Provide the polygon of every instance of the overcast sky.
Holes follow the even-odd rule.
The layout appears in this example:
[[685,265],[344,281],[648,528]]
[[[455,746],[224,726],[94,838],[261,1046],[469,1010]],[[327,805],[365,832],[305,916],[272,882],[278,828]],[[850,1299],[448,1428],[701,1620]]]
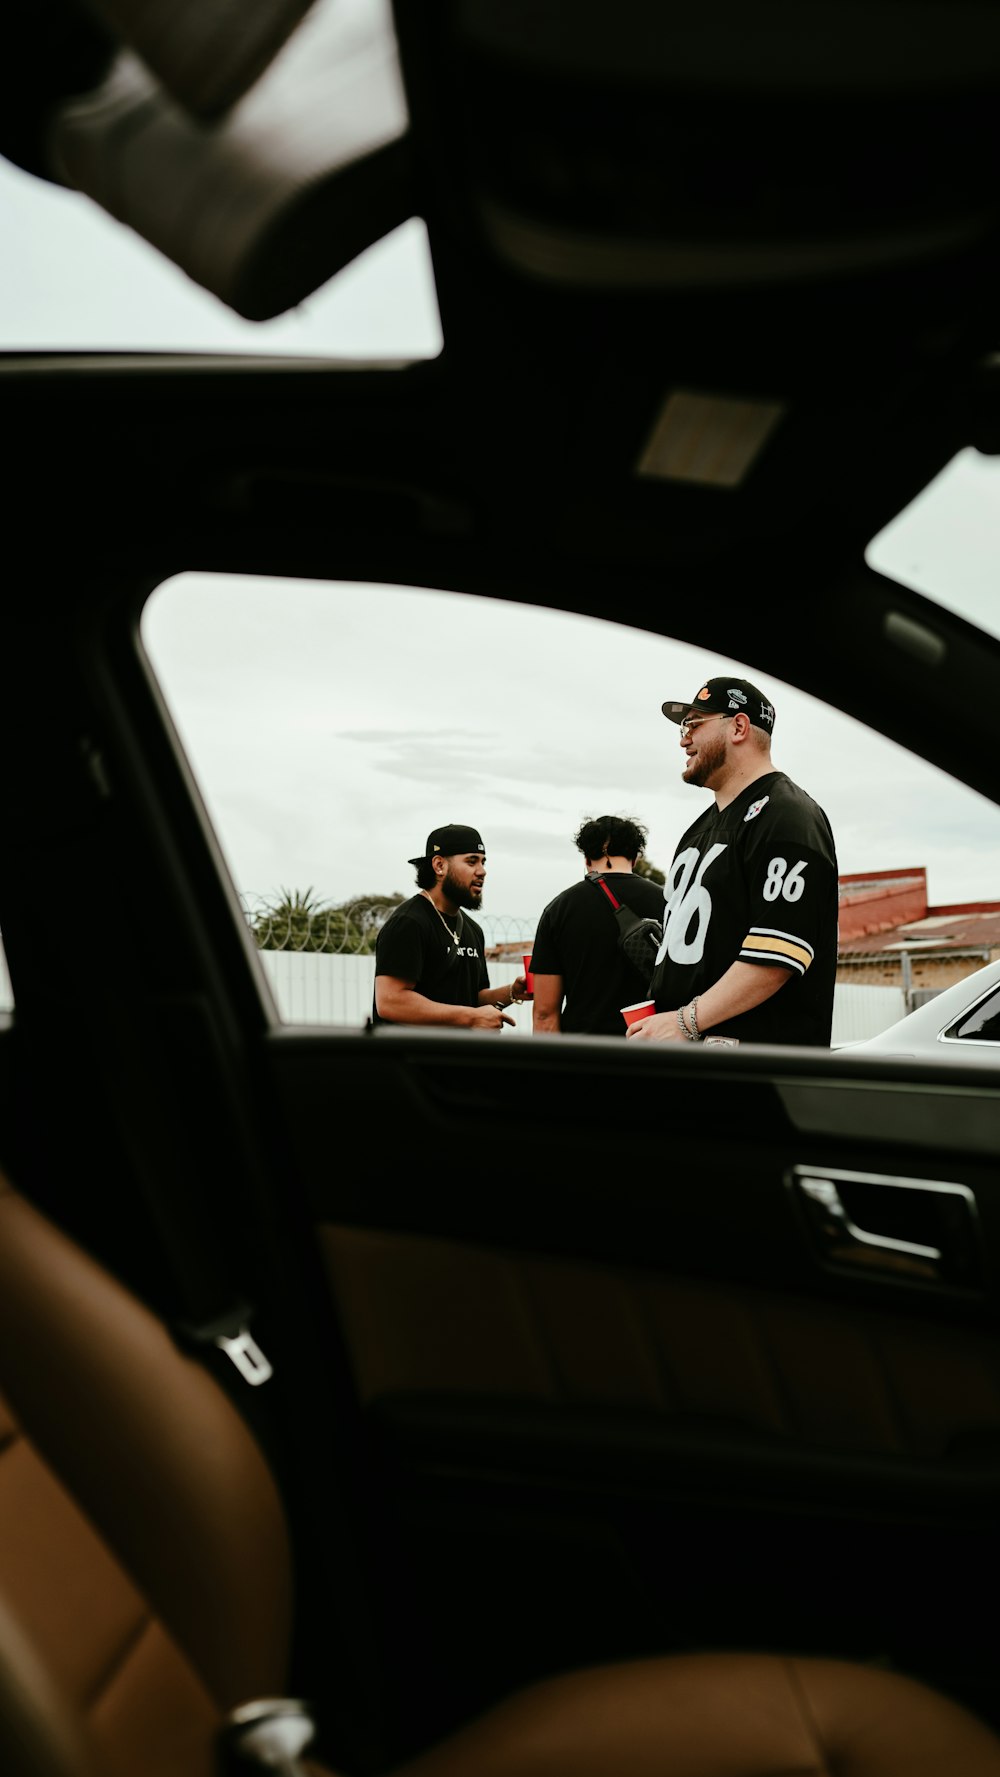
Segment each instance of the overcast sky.
[[[927,866],[932,902],[1000,897],[1000,810],[900,749],[773,679],[764,660],[725,659],[611,624],[441,593],[182,577],[153,595],[142,630],[240,891],[261,897],[308,887],[323,900],[413,889],[407,858],[421,849],[430,827],[453,819],[480,826],[488,850],[487,913],[531,926],[544,903],[579,872],[572,832],[590,814],[633,813],[649,827],[649,858],[666,869],[677,839],[708,797],[679,783],[678,731],[659,714],[664,697],[689,697],[712,671],[742,671],[768,691],[777,707],[773,758],[824,805],[834,826],[842,872]],[[362,357],[434,356],[441,343],[423,226],[415,220],[354,263],[298,310],[262,326],[243,322],[92,203],[0,163],[0,211],[7,253],[0,299],[0,342],[8,349],[77,347],[242,350]],[[996,629],[1000,508],[996,465],[967,451],[869,551],[875,566]],[[427,695],[431,666],[442,696]]]

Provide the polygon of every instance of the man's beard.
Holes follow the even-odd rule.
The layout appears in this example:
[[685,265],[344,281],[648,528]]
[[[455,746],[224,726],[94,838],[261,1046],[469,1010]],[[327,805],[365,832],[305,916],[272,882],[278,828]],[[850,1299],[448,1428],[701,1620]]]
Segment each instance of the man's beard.
[[442,891],[452,905],[469,910],[476,910],[482,907],[482,892],[473,893],[471,886],[466,888],[456,880],[449,870],[442,882]]
[[695,787],[704,787],[709,779],[724,762],[726,757],[726,739],[723,733],[700,745],[695,761],[690,759],[682,774],[684,782]]

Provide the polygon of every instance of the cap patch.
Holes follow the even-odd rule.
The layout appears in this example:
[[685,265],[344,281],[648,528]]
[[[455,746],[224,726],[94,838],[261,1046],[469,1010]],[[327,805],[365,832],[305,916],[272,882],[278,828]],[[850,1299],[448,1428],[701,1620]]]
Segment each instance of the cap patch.
[[774,706],[757,687],[747,680],[731,679],[728,674],[708,679],[697,692],[693,700],[667,700],[661,706],[663,715],[677,724],[682,724],[694,709],[701,713],[728,716],[744,713],[752,725],[763,730],[769,735],[773,732],[775,716]]

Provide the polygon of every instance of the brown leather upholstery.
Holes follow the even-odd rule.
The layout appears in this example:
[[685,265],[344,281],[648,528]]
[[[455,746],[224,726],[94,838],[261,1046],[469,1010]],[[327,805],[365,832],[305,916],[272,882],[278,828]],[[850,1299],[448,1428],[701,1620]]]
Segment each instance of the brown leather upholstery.
[[[94,1755],[101,1777],[210,1777],[212,1741],[221,1710],[252,1695],[284,1690],[290,1625],[290,1557],[283,1513],[272,1476],[242,1422],[198,1364],[180,1353],[156,1317],[0,1180],[0,1384],[8,1405],[0,1399],[0,1605],[38,1658]],[[19,1769],[0,1756],[0,1770]]]
[[219,1705],[226,1709],[251,1696],[284,1690],[291,1623],[291,1561],[286,1524],[276,1486],[254,1440],[201,1365],[180,1352],[163,1326],[141,1303],[5,1185],[0,1192],[0,1391],[29,1432],[33,1444],[142,1590]]
[[[0,1421],[0,1769],[5,1777],[211,1777],[215,1728],[226,1706],[284,1689],[291,1609],[289,1546],[282,1508],[269,1470],[235,1410],[197,1363],[180,1353],[155,1317],[0,1180],[0,1387],[14,1410]],[[634,1662],[558,1678],[525,1691],[394,1774],[398,1777],[805,1777],[932,1777],[1000,1777],[1000,1739],[966,1712],[905,1678],[835,1662],[717,1654]]]
[[79,1777],[97,1777],[79,1718],[55,1681],[40,1649],[33,1644],[4,1601],[0,1601],[0,1769],[14,1777]]
[[[5,1415],[0,1437],[0,1592],[8,1630],[0,1639],[5,1664],[21,1667],[31,1647],[44,1657],[49,1689],[61,1700],[65,1720],[86,1723],[85,1740],[99,1756],[99,1769],[117,1777],[138,1768],[165,1776],[180,1769],[179,1755],[183,1750],[192,1774],[211,1770],[206,1753],[219,1713],[193,1669],[157,1621],[120,1564],[37,1453]],[[37,1712],[49,1722],[60,1719],[48,1703]],[[20,1694],[29,1696],[37,1687],[22,1680]],[[12,1639],[19,1633],[25,1643],[18,1652]],[[78,1727],[70,1736],[83,1744]]]
[[965,1712],[909,1679],[844,1663],[734,1654],[710,1654],[631,1662],[570,1675],[527,1690],[425,1756],[406,1765],[393,1777],[891,1777],[995,1777],[1000,1770],[1000,1741]]
[[747,1432],[782,1438],[803,1449],[923,1461],[949,1456],[966,1439],[1000,1438],[1000,1336],[988,1329],[926,1324],[913,1314],[859,1309],[828,1300],[796,1301],[767,1290],[665,1276],[656,1272],[477,1247],[456,1241],[327,1225],[319,1230],[321,1248],[346,1337],[358,1391],[364,1403],[430,1394],[636,1409],[668,1421],[677,1416],[743,1427]]

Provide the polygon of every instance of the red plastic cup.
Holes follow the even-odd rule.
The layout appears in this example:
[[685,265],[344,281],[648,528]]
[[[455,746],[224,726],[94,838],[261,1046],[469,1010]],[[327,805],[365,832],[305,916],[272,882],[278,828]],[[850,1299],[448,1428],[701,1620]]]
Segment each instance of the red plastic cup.
[[637,1023],[655,1012],[655,999],[647,999],[621,1008],[621,1012],[627,1026]]
[[525,999],[532,999],[534,994],[534,982],[531,970],[532,953],[523,954],[522,960],[526,983],[525,994]]

